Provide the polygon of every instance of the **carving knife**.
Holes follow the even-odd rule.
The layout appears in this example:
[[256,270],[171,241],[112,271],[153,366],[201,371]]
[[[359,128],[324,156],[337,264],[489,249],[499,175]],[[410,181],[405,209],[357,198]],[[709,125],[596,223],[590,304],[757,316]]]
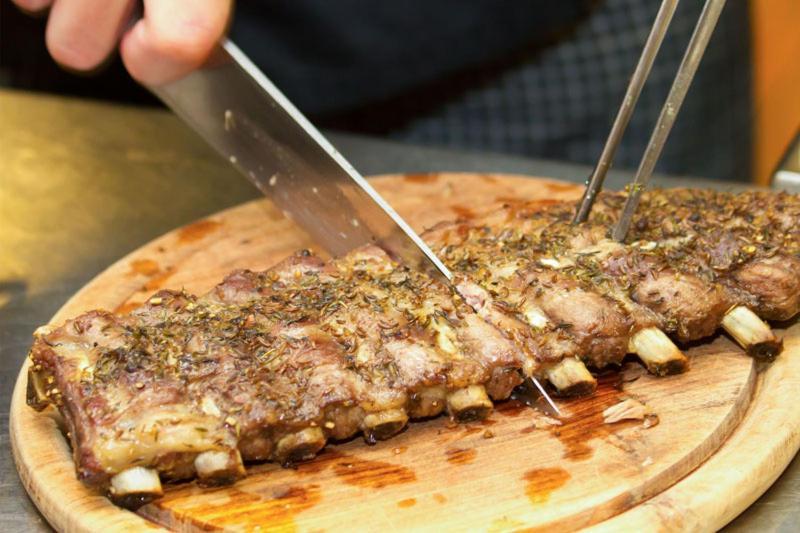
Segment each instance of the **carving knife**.
[[317,244],[336,257],[368,243],[376,243],[397,259],[428,272],[443,281],[449,281],[451,277],[449,270],[410,227],[352,166],[245,55],[232,41],[224,40],[214,51],[203,67],[174,82],[148,88],[239,170],[287,216],[308,232]]
[[[305,229],[318,244],[336,257],[368,243],[375,243],[406,264],[422,269],[448,284],[453,277],[449,270],[410,227],[354,168],[247,57],[232,41],[224,40],[214,51],[203,67],[174,82],[148,88],[251,181],[288,217]],[[530,378],[555,414],[562,414],[537,379]]]

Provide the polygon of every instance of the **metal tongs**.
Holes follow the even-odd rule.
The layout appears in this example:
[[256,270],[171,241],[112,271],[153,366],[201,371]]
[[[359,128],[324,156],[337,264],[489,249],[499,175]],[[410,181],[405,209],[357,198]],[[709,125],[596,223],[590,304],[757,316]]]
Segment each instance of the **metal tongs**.
[[[642,193],[647,185],[691,83],[725,4],[725,0],[706,0],[705,4],[649,141],[632,184],[628,186],[628,196],[620,217],[610,236],[618,242],[624,241]],[[629,121],[643,86],[647,78],[678,3],[678,0],[663,0],[607,140],[598,162],[590,178],[573,220],[575,224],[586,221],[597,195],[601,189],[617,148]]]

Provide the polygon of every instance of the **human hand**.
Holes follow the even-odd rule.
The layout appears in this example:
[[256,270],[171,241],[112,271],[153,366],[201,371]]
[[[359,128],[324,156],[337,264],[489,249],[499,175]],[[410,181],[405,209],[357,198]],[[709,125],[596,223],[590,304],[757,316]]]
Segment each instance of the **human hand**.
[[46,37],[47,48],[54,59],[64,67],[85,72],[97,68],[119,46],[123,63],[131,75],[140,82],[150,85],[158,85],[180,78],[202,64],[225,32],[232,8],[232,0],[144,0],[144,16],[131,25],[131,19],[136,0],[11,0],[22,9],[29,12],[38,12],[50,7],[47,24]]

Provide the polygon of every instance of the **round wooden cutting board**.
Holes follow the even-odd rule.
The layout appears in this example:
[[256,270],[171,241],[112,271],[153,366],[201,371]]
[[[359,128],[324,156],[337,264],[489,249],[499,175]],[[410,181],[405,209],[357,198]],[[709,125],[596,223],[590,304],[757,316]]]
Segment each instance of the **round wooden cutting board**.
[[[26,365],[22,368],[12,399],[10,428],[13,451],[21,478],[36,505],[56,529],[82,531],[169,527],[182,530],[295,530],[460,529],[499,531],[529,528],[651,530],[655,529],[712,530],[722,526],[751,504],[779,475],[800,447],[800,413],[791,400],[800,388],[800,324],[784,328],[785,352],[770,366],[761,370],[724,335],[687,349],[693,368],[683,375],[657,379],[643,373],[637,362],[627,364],[623,372],[601,376],[599,392],[591,398],[560,402],[565,415],[561,425],[547,426],[538,412],[514,401],[500,403],[487,421],[455,426],[443,418],[413,424],[397,437],[370,447],[359,439],[328,447],[317,459],[290,470],[271,464],[250,465],[247,478],[230,487],[204,489],[191,482],[167,487],[165,497],[133,513],[117,507],[77,481],[69,447],[54,412],[36,413],[25,405]],[[164,235],[117,262],[78,292],[52,319],[53,324],[95,307],[129,311],[159,288],[182,288],[195,293],[206,292],[234,268],[265,269],[299,248],[312,247],[308,238],[264,199],[236,207]],[[373,178],[374,187],[419,231],[441,220],[465,217],[513,199],[577,199],[579,187],[543,179],[499,175],[433,174]],[[635,398],[651,407],[661,423],[649,428],[639,421],[604,424],[602,410],[626,398]]]

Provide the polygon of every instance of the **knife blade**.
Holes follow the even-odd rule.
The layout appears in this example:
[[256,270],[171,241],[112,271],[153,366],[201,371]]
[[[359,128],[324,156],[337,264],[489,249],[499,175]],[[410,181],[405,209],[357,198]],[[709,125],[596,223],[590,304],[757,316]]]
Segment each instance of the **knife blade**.
[[[396,258],[411,266],[422,269],[441,281],[449,283],[453,275],[413,230],[358,172],[247,57],[231,40],[226,40],[216,47],[203,67],[174,82],[148,88],[241,172],[288,217],[305,229],[316,242],[335,257],[366,244],[375,242]],[[556,414],[562,414],[538,380],[531,376],[530,380],[539,390]]]
[[241,172],[289,218],[306,230],[317,244],[334,256],[339,256],[368,243],[375,243],[406,264],[422,269],[445,282],[453,277],[447,268],[412,229],[357,171],[247,57],[231,40],[225,40],[216,48],[203,66],[177,81],[148,88]]

